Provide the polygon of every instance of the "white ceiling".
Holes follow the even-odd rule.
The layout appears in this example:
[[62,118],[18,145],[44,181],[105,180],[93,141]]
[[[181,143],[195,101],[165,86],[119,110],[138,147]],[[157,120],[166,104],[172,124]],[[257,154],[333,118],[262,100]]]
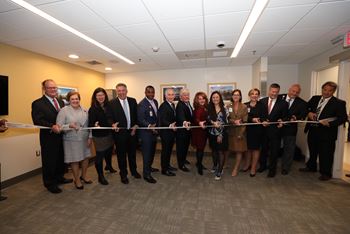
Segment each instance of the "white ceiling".
[[[193,51],[218,49],[216,45],[218,41],[225,41],[226,48],[233,48],[246,21],[255,0],[29,0],[27,1],[45,12],[96,40],[135,62],[135,65],[130,65],[89,43],[84,41],[43,19],[7,0],[0,0],[0,42],[22,48],[105,73],[105,65],[114,68],[108,73],[168,69],[221,66],[251,65],[261,56],[268,56],[271,63],[297,63],[337,46],[331,44],[330,40],[350,30],[350,1],[324,0],[271,0],[253,30],[237,58],[233,59],[223,57],[179,60],[175,52],[187,51],[189,55]],[[66,56],[72,53],[78,54],[81,58],[73,61]],[[90,65],[85,63],[91,60],[99,61],[103,65]],[[154,46],[161,48],[156,53],[151,50]]]

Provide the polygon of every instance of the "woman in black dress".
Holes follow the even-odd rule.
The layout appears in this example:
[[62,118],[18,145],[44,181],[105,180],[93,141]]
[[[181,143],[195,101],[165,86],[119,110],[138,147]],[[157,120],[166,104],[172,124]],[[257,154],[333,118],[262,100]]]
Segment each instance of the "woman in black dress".
[[[243,170],[248,171],[250,166],[250,177],[254,177],[256,173],[256,169],[260,154],[260,150],[262,145],[263,135],[263,125],[248,125],[246,129],[247,135],[247,146],[248,150],[245,157],[247,161]],[[249,94],[250,101],[245,103],[247,107],[248,111],[248,123],[260,123],[260,117],[262,116],[263,108],[262,104],[259,101],[260,94],[260,90],[256,88],[249,90],[248,96]]]

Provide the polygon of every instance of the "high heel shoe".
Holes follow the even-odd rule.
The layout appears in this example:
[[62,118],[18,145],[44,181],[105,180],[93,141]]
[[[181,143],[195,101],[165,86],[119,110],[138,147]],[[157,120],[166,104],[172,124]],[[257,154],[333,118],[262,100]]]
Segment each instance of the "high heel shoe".
[[250,170],[251,167],[249,166],[248,168],[244,169],[243,168],[239,171],[244,172],[248,172],[246,171]]
[[84,186],[83,185],[79,186],[78,187],[75,181],[74,182],[76,189],[81,190],[85,189],[84,188]]
[[255,177],[256,173],[257,172],[254,173],[250,172],[250,177]]
[[91,184],[94,182],[91,180],[85,180],[81,175],[80,180],[82,181],[86,184]]

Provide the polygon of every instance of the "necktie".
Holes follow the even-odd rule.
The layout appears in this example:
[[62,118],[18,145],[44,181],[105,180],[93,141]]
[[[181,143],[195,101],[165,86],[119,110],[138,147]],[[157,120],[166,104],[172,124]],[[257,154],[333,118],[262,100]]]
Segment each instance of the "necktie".
[[157,116],[157,109],[155,104],[153,100],[151,100],[150,103],[153,109],[156,116]]
[[287,100],[288,104],[288,108],[290,108],[292,103],[292,99],[290,98]]
[[192,117],[192,109],[188,101],[186,104],[190,111]]
[[322,97],[317,107],[316,112],[317,119],[318,121],[319,117],[323,104],[323,102],[326,100],[323,98]]
[[173,103],[171,103],[171,106],[174,112],[174,115],[176,113],[175,104]]
[[268,108],[268,114],[270,114],[272,107],[272,103],[273,99],[269,99]]
[[127,106],[127,99],[124,99],[123,102],[123,108],[127,121],[127,127],[129,130],[130,126],[130,116]]
[[53,101],[56,111],[59,111],[60,109],[60,108],[56,99],[54,98],[53,97]]

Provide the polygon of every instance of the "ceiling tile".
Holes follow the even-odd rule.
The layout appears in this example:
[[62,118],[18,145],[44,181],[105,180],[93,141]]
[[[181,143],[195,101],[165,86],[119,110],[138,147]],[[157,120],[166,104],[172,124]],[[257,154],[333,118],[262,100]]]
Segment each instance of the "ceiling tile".
[[311,42],[318,39],[323,35],[327,33],[333,29],[334,28],[320,28],[318,29],[296,30],[291,30],[278,41],[278,45],[289,44],[312,43]]
[[207,50],[212,49],[218,49],[217,44],[222,41],[225,42],[225,47],[223,48],[232,48],[234,47],[236,42],[238,39],[239,35],[237,34],[235,35],[220,36],[216,37],[207,37],[206,40],[206,48]]
[[204,9],[205,15],[219,14],[224,13],[233,12],[246,11],[250,11],[255,1],[253,0],[236,1],[228,0],[219,0],[221,1],[213,0],[204,0]]
[[294,44],[292,45],[274,46],[265,53],[264,56],[288,56],[291,54],[295,53],[295,51],[302,48],[306,46],[308,44]]
[[267,7],[268,8],[282,7],[287,6],[303,5],[312,4],[316,4],[321,0],[270,0]]
[[207,58],[207,66],[228,66],[231,62],[231,58],[229,57],[225,57],[227,58]]
[[204,50],[204,40],[201,38],[185,38],[181,39],[171,39],[170,41],[172,48],[176,51],[189,51],[200,50]]
[[186,68],[190,68],[201,67],[205,66],[206,62],[206,59],[194,59],[190,60],[183,60],[181,61],[184,67]]
[[164,21],[160,21],[159,24],[167,39],[174,39],[193,38],[204,38],[203,19],[202,17],[197,17],[193,18],[190,18],[174,20]]
[[251,33],[248,37],[245,43],[245,46],[253,47],[256,46],[271,46],[279,40],[282,36],[288,32],[289,31],[272,31],[270,32],[265,32]]

